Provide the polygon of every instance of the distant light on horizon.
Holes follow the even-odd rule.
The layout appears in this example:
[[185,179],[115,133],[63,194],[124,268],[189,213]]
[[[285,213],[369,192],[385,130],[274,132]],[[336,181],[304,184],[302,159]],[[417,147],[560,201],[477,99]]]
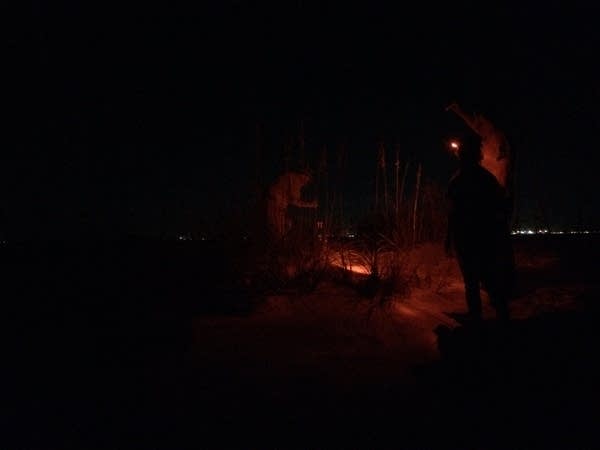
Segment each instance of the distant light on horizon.
[[600,234],[600,230],[571,230],[567,231],[559,230],[537,229],[520,229],[511,231],[511,235],[541,235],[550,234],[555,235],[572,234]]

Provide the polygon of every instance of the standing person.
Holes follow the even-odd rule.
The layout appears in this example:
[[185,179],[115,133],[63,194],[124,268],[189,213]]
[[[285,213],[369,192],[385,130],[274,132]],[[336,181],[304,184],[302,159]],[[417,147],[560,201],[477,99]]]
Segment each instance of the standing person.
[[446,240],[446,251],[451,257],[455,252],[463,278],[469,321],[473,323],[480,323],[482,310],[480,291],[481,286],[487,291],[498,319],[504,321],[509,319],[508,301],[512,286],[514,266],[509,227],[509,209],[506,193],[493,174],[481,166],[482,155],[481,140],[477,135],[471,134],[461,142],[453,143],[459,163],[459,168],[449,181],[447,196],[449,205],[448,218],[448,230]]

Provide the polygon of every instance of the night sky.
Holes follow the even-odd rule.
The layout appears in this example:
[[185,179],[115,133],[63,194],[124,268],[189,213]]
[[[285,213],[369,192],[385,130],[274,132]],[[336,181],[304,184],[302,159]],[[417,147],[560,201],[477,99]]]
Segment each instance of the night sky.
[[[307,157],[314,166],[325,145],[332,164],[340,145],[346,149],[348,162],[346,199],[355,212],[367,209],[372,199],[377,147],[382,142],[391,154],[397,145],[403,159],[422,164],[426,176],[445,184],[455,165],[443,148],[443,139],[467,128],[443,107],[456,100],[468,111],[483,113],[505,132],[518,156],[518,220],[524,226],[600,228],[600,202],[596,200],[600,120],[599,7],[571,2],[517,3],[499,7],[480,2],[468,6],[459,2],[409,4],[405,2],[376,3],[280,2],[276,4],[218,1],[202,6],[178,6],[176,2],[126,4],[75,2],[35,2],[15,15],[13,26],[4,35],[6,61],[4,142],[1,159],[3,235],[9,240],[154,235],[209,229],[216,219],[222,224],[245,209],[258,174],[264,184],[281,169],[284,144],[296,142],[302,125]],[[260,142],[261,164],[255,163]]]

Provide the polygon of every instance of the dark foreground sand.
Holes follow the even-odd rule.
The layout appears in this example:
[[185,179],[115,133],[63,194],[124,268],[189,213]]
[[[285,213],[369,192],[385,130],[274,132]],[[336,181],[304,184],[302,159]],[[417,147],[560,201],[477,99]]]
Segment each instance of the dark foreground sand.
[[485,327],[474,331],[453,321],[446,313],[462,310],[461,286],[454,272],[443,284],[430,283],[415,289],[410,297],[373,311],[348,288],[327,283],[304,297],[276,296],[260,301],[233,282],[228,263],[206,265],[206,258],[196,250],[135,243],[73,247],[56,244],[11,246],[3,249],[3,302],[8,320],[4,377],[2,448],[550,448],[594,448],[600,444],[597,434],[598,320],[600,286],[596,263],[598,239],[583,242],[541,241],[516,242],[519,265],[519,292],[513,304],[516,319],[508,329],[499,327],[487,307]]

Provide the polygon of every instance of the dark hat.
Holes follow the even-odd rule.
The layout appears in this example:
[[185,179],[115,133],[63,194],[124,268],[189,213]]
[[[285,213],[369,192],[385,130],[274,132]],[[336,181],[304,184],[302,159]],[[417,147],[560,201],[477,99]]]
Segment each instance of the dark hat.
[[457,151],[457,156],[460,161],[467,162],[475,162],[479,163],[482,159],[481,146],[482,141],[480,136],[475,133],[468,133],[463,136],[460,140],[459,147]]

